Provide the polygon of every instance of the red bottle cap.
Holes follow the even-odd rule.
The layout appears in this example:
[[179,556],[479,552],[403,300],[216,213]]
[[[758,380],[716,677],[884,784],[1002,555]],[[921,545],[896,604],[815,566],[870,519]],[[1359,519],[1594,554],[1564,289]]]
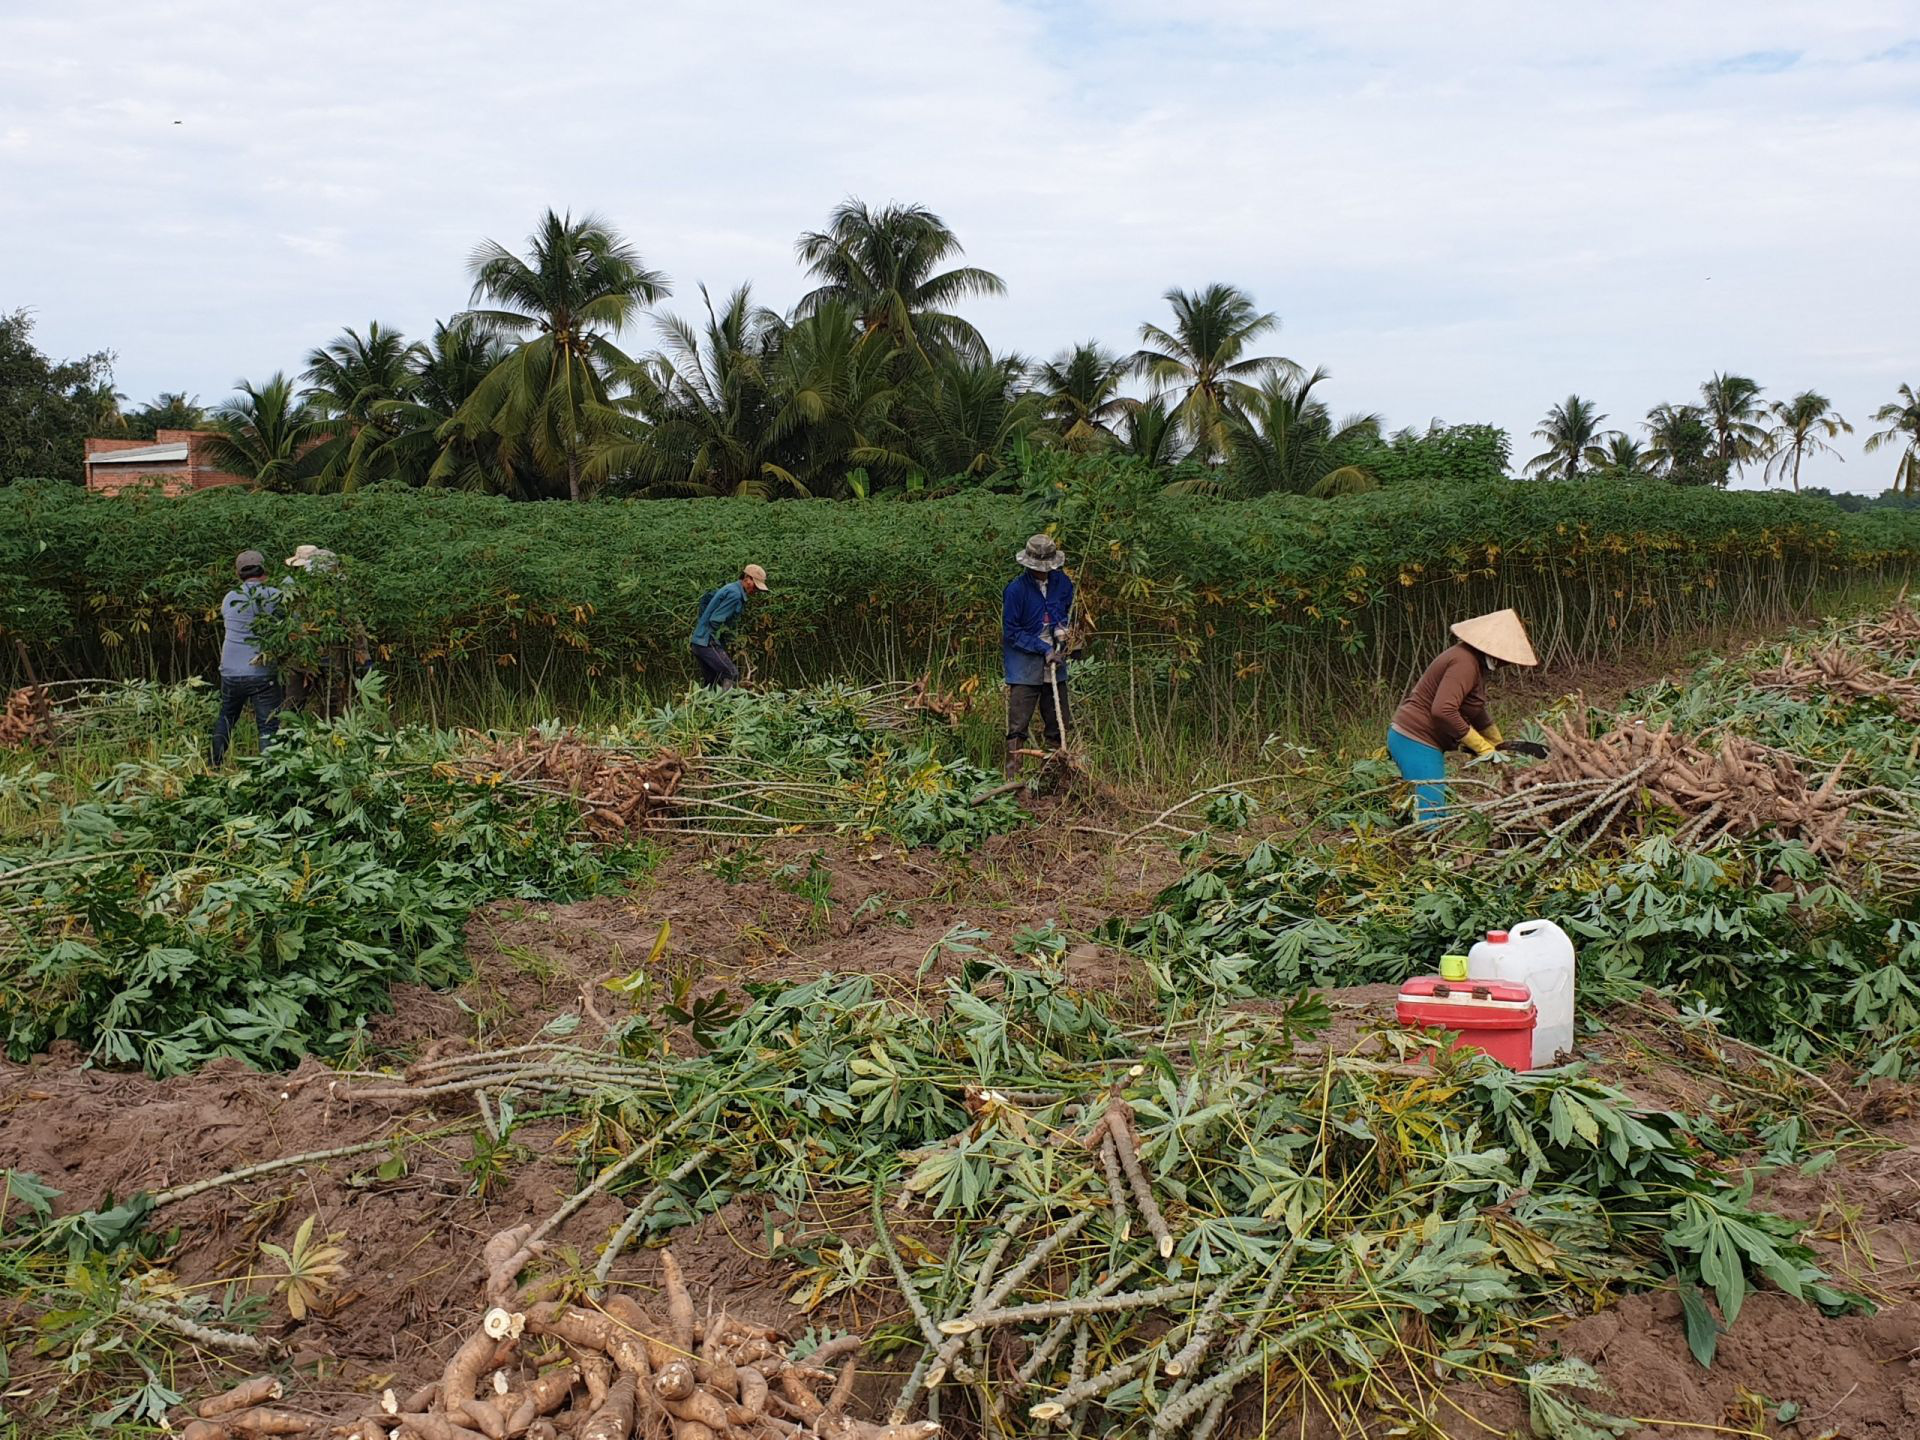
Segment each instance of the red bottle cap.
[[1488,943],[1503,944],[1509,941],[1509,933],[1506,929],[1488,931],[1486,937]]

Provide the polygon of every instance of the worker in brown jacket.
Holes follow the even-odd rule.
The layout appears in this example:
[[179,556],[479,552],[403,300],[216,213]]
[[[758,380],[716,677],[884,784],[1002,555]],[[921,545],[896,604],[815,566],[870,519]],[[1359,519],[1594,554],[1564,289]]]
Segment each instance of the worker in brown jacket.
[[1544,757],[1545,748],[1528,742],[1505,742],[1487,707],[1486,682],[1489,672],[1500,662],[1532,668],[1539,663],[1518,613],[1508,609],[1457,623],[1450,629],[1458,643],[1441,653],[1424,671],[1394,714],[1388,736],[1388,750],[1404,778],[1414,785],[1416,819],[1423,824],[1436,824],[1445,806],[1445,752],[1460,747],[1479,757],[1500,749]]

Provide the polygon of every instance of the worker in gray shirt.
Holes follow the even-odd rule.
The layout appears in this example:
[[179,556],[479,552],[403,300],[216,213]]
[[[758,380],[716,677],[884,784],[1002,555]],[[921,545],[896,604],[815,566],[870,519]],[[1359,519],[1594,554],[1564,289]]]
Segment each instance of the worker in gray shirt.
[[249,550],[238,554],[235,565],[239,585],[223,598],[224,641],[221,654],[219,711],[212,735],[212,760],[216,767],[224,762],[234,725],[251,706],[263,750],[278,727],[278,712],[284,700],[284,691],[276,669],[264,661],[253,633],[256,618],[274,613],[281,592],[265,583],[266,561],[261,551]]

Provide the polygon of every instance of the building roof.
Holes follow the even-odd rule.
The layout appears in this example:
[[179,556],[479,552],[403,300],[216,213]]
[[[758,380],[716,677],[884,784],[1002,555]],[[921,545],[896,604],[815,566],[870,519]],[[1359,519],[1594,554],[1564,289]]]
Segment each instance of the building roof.
[[153,445],[137,448],[93,453],[85,458],[90,465],[111,464],[185,462],[189,457],[189,447],[185,442]]

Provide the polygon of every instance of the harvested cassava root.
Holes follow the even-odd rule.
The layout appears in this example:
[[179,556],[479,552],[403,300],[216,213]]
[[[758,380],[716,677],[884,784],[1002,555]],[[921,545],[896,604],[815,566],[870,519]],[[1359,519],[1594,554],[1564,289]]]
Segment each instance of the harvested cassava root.
[[607,843],[622,841],[675,812],[674,800],[689,769],[685,759],[668,751],[646,758],[593,744],[571,729],[548,738],[536,729],[511,741],[494,741],[486,751],[461,762],[461,770],[476,780],[569,795],[581,808],[583,825],[595,839]]
[[587,1440],[931,1440],[941,1432],[937,1423],[880,1424],[848,1414],[861,1340],[851,1336],[828,1342],[798,1361],[776,1332],[731,1317],[710,1298],[702,1319],[672,1253],[661,1250],[662,1311],[652,1313],[627,1296],[615,1293],[598,1306],[529,1299],[541,1286],[518,1287],[518,1271],[541,1254],[528,1225],[493,1236],[482,1253],[487,1314],[449,1360],[439,1380],[402,1403],[389,1391],[377,1411],[331,1427],[326,1433],[338,1440],[549,1440],[561,1434]]
[[12,692],[0,717],[0,748],[24,748],[28,746],[51,746],[54,739],[53,711],[46,686],[30,684]]
[[[1874,666],[1871,658],[1837,643],[1831,643],[1800,658],[1791,650],[1784,651],[1780,665],[1754,674],[1756,688],[1787,693],[1803,699],[1882,700],[1901,720],[1920,721],[1920,680],[1892,675]],[[1890,616],[1880,624],[1890,630],[1897,622]]]
[[1503,767],[1495,774],[1499,791],[1489,799],[1461,803],[1459,812],[1480,814],[1505,833],[1571,842],[1579,849],[1607,836],[1630,840],[1642,836],[1649,813],[1675,814],[1685,822],[1675,839],[1700,847],[1724,836],[1770,835],[1802,841],[1818,855],[1841,856],[1860,829],[1850,812],[1855,795],[1838,787],[1844,764],[1819,779],[1809,779],[1790,755],[1735,734],[1722,735],[1715,750],[1665,724],[1656,729],[1631,719],[1600,735],[1590,733],[1582,706],[1558,725],[1543,726],[1549,758],[1534,765]]

